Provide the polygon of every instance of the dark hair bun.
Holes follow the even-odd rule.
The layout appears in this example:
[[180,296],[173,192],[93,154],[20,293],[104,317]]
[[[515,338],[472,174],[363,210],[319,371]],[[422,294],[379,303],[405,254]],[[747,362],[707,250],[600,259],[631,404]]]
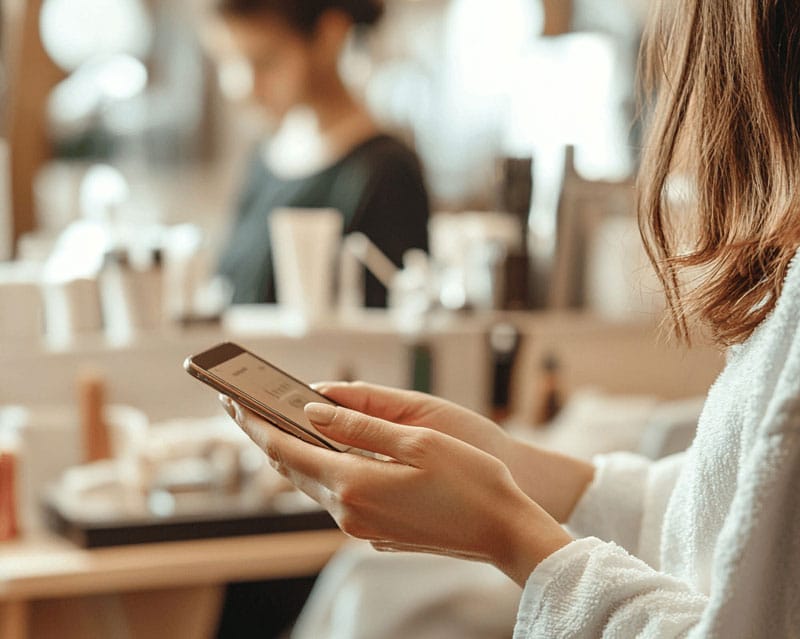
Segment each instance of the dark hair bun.
[[305,33],[312,33],[318,21],[325,11],[332,9],[340,10],[349,16],[355,25],[370,26],[378,22],[384,11],[384,0],[217,0],[218,10],[223,14],[235,16],[251,17],[266,13],[272,13],[284,19],[293,27]]
[[384,4],[382,0],[343,0],[340,5],[343,10],[350,15],[355,24],[369,26],[373,25],[379,21],[384,12]]

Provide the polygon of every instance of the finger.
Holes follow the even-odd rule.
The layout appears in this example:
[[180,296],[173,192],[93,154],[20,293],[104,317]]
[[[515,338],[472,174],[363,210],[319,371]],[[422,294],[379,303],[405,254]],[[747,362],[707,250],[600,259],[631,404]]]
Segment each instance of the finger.
[[397,424],[353,410],[344,407],[318,403],[310,403],[305,406],[306,417],[324,434],[343,444],[388,456],[406,465],[420,467],[431,451],[438,448],[438,439],[441,435],[430,429]]
[[265,452],[271,466],[279,473],[286,478],[298,489],[316,501],[325,509],[331,511],[337,507],[336,494],[333,488],[336,482],[338,468],[335,463],[341,460],[341,453],[330,451],[305,442],[273,425],[235,402],[231,402],[235,420],[249,437]]
[[346,385],[350,382],[346,382],[334,380],[328,380],[324,381],[313,382],[308,385],[315,391],[323,393],[325,389],[342,385]]
[[419,412],[418,408],[420,401],[425,401],[429,396],[419,392],[404,390],[362,382],[322,382],[313,386],[315,390],[338,403],[363,413],[391,421],[403,422],[405,417],[410,414]]
[[335,475],[338,453],[307,443],[275,426],[234,401],[229,401],[234,420],[242,429],[270,458],[270,462],[278,471],[287,476],[291,473],[298,474],[327,485]]

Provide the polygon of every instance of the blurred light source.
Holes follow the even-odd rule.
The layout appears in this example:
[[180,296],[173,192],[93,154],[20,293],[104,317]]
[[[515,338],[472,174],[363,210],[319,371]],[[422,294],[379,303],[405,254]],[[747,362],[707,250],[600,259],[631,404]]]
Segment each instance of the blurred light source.
[[557,38],[541,39],[530,44],[524,56],[517,60],[515,76],[522,80],[511,87],[508,112],[504,116],[504,146],[510,154],[532,154],[534,158],[534,192],[529,226],[542,246],[537,251],[543,254],[553,250],[556,231],[556,214],[563,179],[564,149],[567,145],[575,146],[575,166],[583,178],[597,180],[619,180],[628,177],[632,169],[632,158],[627,144],[628,122],[625,107],[624,77],[625,69],[621,66],[618,45],[612,37],[596,33],[572,33]]
[[104,257],[111,245],[111,239],[108,229],[103,225],[95,221],[80,220],[71,224],[59,237],[53,250],[46,261],[43,271],[43,280],[48,283],[63,282],[79,279],[93,279],[101,269]]
[[123,100],[132,98],[141,92],[146,87],[148,76],[145,66],[136,58],[130,55],[121,54],[108,57],[94,65],[95,82],[105,98],[111,100]]
[[224,96],[231,100],[236,102],[243,101],[250,97],[253,89],[254,80],[252,67],[246,59],[241,56],[231,55],[222,60],[218,66],[218,79],[220,89]]
[[524,53],[531,42],[542,30],[544,19],[541,3],[528,0],[502,0],[490,4],[482,0],[459,0],[453,3],[449,12],[445,35],[451,55],[452,74],[448,77],[470,96],[496,98],[503,95],[522,78],[514,77],[515,63]]
[[212,53],[217,62],[216,68],[218,85],[221,92],[225,97],[234,102],[244,102],[251,97],[254,86],[254,70],[250,62],[243,53],[228,25],[223,20],[205,20],[200,27],[200,39],[205,44],[205,48]]
[[123,205],[128,199],[130,195],[130,189],[127,181],[120,171],[108,165],[99,164],[91,167],[87,172],[82,182],[80,190],[80,206],[82,215],[87,218],[103,221],[107,221],[116,209]]
[[141,58],[146,57],[152,38],[152,25],[147,11],[139,0],[45,0],[40,17],[40,33],[45,50],[55,63],[67,71],[73,71],[88,61],[99,56],[122,53]]
[[56,136],[79,132],[84,128],[100,109],[111,102],[129,100],[142,93],[146,87],[148,80],[147,70],[143,63],[136,58],[127,54],[116,54],[95,59],[85,64],[58,85],[50,95],[48,106],[48,114]]
[[513,143],[526,149],[532,146],[559,147],[570,144],[576,146],[576,162],[582,175],[591,179],[617,179],[626,177],[631,169],[629,152],[626,146],[626,121],[623,106],[624,95],[622,90],[617,45],[611,37],[600,34],[581,33],[564,36],[557,39],[539,41],[531,46],[517,65],[517,76],[526,80],[513,87],[510,111],[505,119],[507,144]]
[[399,11],[405,16],[403,37],[386,44],[389,62],[377,63],[366,90],[368,105],[383,121],[412,129],[416,146],[424,160],[432,190],[438,199],[457,201],[489,191],[492,164],[499,151],[501,125],[512,89],[528,79],[516,76],[517,64],[541,32],[544,17],[539,0],[450,0],[446,2],[413,3],[432,6],[428,9]]

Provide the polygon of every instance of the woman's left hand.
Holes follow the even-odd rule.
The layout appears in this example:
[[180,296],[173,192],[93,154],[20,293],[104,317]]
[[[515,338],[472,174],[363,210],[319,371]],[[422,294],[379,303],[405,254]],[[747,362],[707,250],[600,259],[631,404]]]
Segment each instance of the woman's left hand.
[[384,455],[396,460],[388,462],[313,446],[277,428],[225,397],[226,409],[254,442],[266,452],[272,465],[292,483],[327,509],[345,533],[371,542],[378,550],[426,552],[490,562],[521,585],[542,559],[572,540],[559,524],[519,489],[506,466],[497,458],[459,440],[431,429],[397,424],[344,408],[321,404],[309,404],[305,412],[316,427],[328,437],[343,444]]

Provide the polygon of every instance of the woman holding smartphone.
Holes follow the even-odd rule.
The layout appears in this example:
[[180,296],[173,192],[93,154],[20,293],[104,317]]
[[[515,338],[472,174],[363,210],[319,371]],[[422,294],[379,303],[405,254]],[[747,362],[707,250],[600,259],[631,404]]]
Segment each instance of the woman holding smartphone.
[[[640,177],[640,218],[644,240],[664,285],[677,333],[684,338],[701,329],[727,350],[727,365],[709,392],[692,446],[684,453],[654,462],[629,454],[605,455],[589,464],[514,441],[488,420],[441,400],[418,394],[358,384],[321,385],[323,393],[348,408],[309,404],[305,410],[318,429],[339,442],[389,455],[397,464],[310,447],[228,402],[227,407],[283,474],[333,513],[343,530],[384,550],[415,550],[491,562],[523,587],[515,637],[796,637],[800,625],[800,284],[800,2],[785,0],[663,0],[646,37],[643,64],[650,94],[657,96]],[[669,210],[669,177],[678,171],[691,178],[696,206],[691,214]]]

